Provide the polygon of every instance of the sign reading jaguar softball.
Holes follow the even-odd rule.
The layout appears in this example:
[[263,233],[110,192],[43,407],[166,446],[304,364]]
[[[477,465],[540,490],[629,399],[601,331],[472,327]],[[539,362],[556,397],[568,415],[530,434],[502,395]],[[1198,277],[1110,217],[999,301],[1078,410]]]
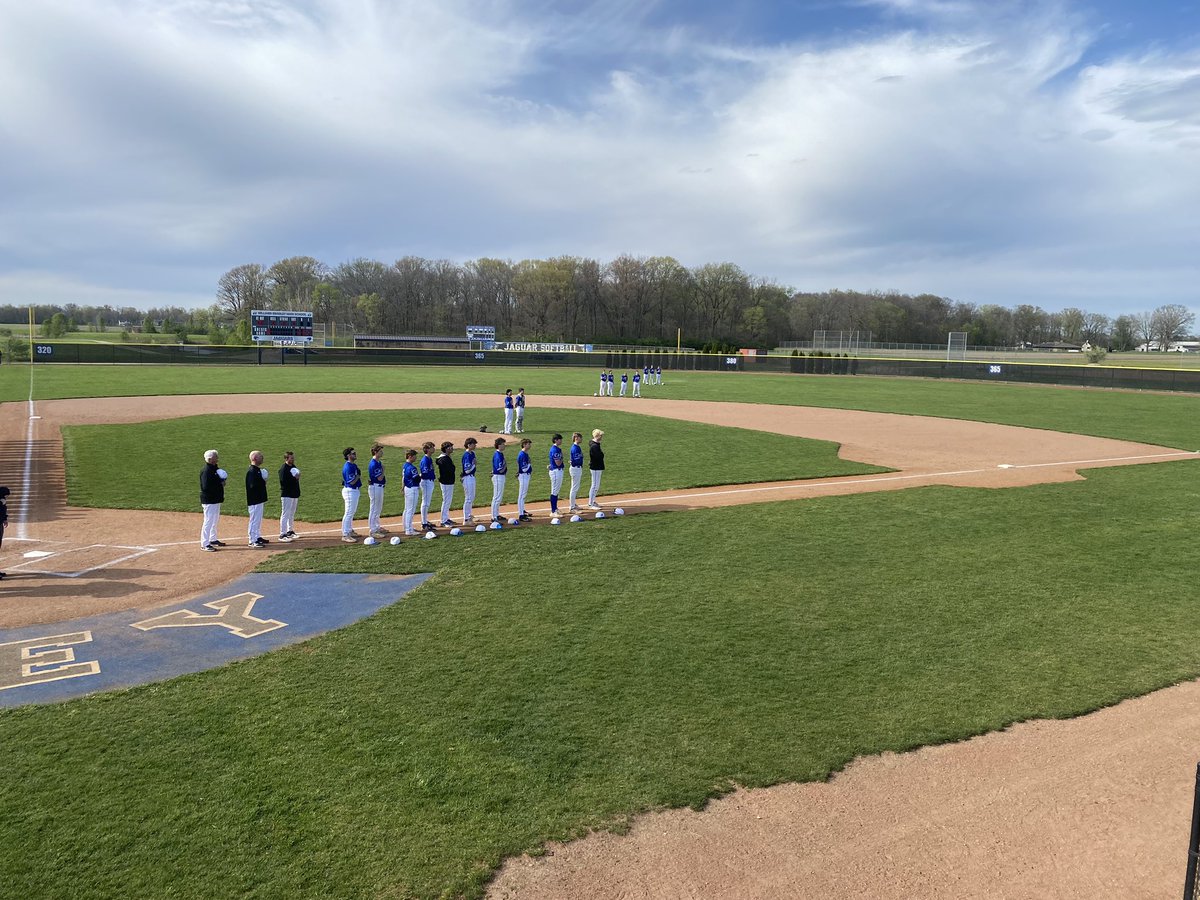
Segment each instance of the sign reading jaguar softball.
[[146,610],[112,613],[63,623],[0,630],[0,707],[60,701],[99,691],[125,688],[209,669],[301,641],[360,620],[397,601],[430,577],[429,573],[407,576],[329,575],[263,573],[246,576],[221,589],[147,615]]

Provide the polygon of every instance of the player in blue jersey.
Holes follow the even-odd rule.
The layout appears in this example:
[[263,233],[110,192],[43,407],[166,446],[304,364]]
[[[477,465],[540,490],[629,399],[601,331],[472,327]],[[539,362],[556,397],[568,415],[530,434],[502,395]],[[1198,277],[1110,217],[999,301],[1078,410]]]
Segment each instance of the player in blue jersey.
[[520,387],[514,400],[515,412],[515,427],[517,433],[523,433],[523,428],[526,404],[525,389]]
[[613,387],[615,379],[613,371],[609,368],[607,377],[606,396],[613,396]]
[[569,466],[571,483],[569,498],[569,512],[578,512],[577,499],[580,487],[583,468],[583,450],[582,445],[583,435],[576,431],[572,437],[572,444],[570,450]]
[[621,379],[621,383],[619,395],[621,397],[625,397],[628,384],[628,372],[623,372]]
[[500,516],[499,512],[506,480],[507,466],[504,451],[506,443],[505,438],[496,438],[494,444],[495,449],[492,462],[492,478],[493,492],[491,506],[491,519],[493,523],[500,522]]
[[464,443],[465,449],[461,459],[462,483],[464,495],[463,518],[463,525],[471,524],[474,520],[472,508],[476,493],[476,456],[475,449],[478,442],[474,437],[468,437]]
[[432,499],[436,480],[435,464],[432,455],[435,445],[431,442],[425,442],[422,447],[423,453],[419,465],[421,484],[421,504],[420,511],[422,528],[427,531],[436,530],[434,525],[429,521],[428,514]]
[[597,396],[604,396],[607,385],[607,372],[602,369],[600,376],[600,387]]
[[528,451],[532,444],[531,439],[523,439],[520,444],[521,448],[517,458],[518,472],[518,499],[517,504],[519,521],[528,521],[533,518],[525,511],[525,502],[532,476],[532,460]]
[[641,381],[641,373],[635,370],[633,374],[632,385],[632,397],[640,397],[641,395],[640,389]]
[[561,444],[563,439],[561,434],[557,433],[552,436],[552,445],[549,451],[548,462],[548,470],[550,482],[550,498],[551,516],[558,515],[558,500],[564,476],[564,458]]
[[648,385],[651,383],[651,368],[647,365],[643,367],[642,376],[642,380],[643,384]]
[[421,483],[420,472],[414,462],[418,453],[412,448],[405,451],[405,462],[403,470],[404,507],[403,518],[404,528],[406,536],[414,536],[413,519],[420,501]]
[[656,385],[662,385],[662,370],[660,365],[656,367],[655,381]]
[[342,471],[342,495],[344,503],[344,514],[342,522],[342,541],[349,543],[357,542],[358,534],[352,529],[354,515],[359,501],[361,488],[361,474],[356,462],[356,453],[353,447],[346,447],[343,452],[345,462]]
[[500,433],[507,434],[512,434],[514,411],[514,401],[511,389],[506,389],[504,399],[504,424]]
[[369,503],[368,526],[368,533],[375,538],[381,538],[386,536],[386,530],[382,528],[380,520],[382,513],[386,480],[382,458],[384,448],[382,444],[375,442],[371,447],[371,458],[368,464],[368,495]]

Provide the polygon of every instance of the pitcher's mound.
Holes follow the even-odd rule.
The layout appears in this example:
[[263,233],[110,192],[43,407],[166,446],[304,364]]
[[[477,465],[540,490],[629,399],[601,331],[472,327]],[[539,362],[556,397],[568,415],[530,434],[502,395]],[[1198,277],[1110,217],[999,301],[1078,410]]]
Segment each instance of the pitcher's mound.
[[439,451],[442,443],[448,441],[453,442],[455,451],[463,450],[467,438],[474,437],[478,442],[479,447],[493,448],[496,436],[503,436],[511,443],[516,435],[499,435],[491,431],[484,433],[477,430],[461,430],[450,429],[446,430],[387,435],[377,438],[378,442],[390,448],[399,448],[402,452],[410,448],[421,454],[424,442],[433,442],[435,456]]

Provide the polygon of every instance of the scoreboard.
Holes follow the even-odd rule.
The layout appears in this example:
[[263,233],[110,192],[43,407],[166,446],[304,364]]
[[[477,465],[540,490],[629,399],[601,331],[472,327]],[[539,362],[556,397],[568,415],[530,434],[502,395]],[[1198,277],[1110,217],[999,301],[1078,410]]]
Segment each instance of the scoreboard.
[[251,310],[251,337],[256,342],[270,342],[284,344],[311,344],[313,340],[313,312]]

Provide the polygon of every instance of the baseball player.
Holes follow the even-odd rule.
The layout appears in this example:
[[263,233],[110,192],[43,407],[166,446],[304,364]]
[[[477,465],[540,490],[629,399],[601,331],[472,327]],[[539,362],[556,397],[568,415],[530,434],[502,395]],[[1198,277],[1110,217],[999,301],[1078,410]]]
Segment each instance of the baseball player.
[[613,396],[614,373],[610,368],[608,371],[606,389],[606,396]]
[[415,449],[407,449],[405,453],[405,462],[403,468],[404,507],[403,518],[405,536],[414,536],[413,519],[420,500],[421,488],[421,479],[419,470],[413,461],[417,456]]
[[549,451],[548,462],[548,470],[550,482],[550,496],[551,516],[558,515],[558,500],[561,489],[564,473],[564,458],[562,448],[563,435],[555,433],[552,438],[552,445]]
[[353,447],[346,447],[343,452],[345,462],[342,471],[342,495],[344,503],[344,514],[342,522],[342,534],[341,541],[349,543],[356,543],[359,536],[353,529],[353,519],[360,498],[361,486],[361,474],[356,462],[356,453]]
[[200,474],[200,501],[203,513],[203,523],[200,538],[201,550],[212,552],[226,545],[217,539],[217,527],[219,522],[220,508],[224,498],[224,489],[226,474],[223,469],[218,468],[219,460],[218,450],[207,450],[204,455],[205,465]]
[[462,483],[464,495],[463,520],[464,525],[472,523],[474,519],[472,511],[472,507],[476,492],[476,458],[475,449],[478,442],[474,437],[468,437],[465,442],[465,449],[461,458],[462,476]]
[[600,444],[604,433],[601,429],[594,429],[592,433],[592,439],[589,446],[589,467],[591,475],[591,487],[590,487],[588,508],[592,510],[598,510],[602,508],[596,499],[604,468],[604,454]]
[[435,445],[431,442],[425,442],[422,446],[423,454],[420,461],[419,467],[421,483],[421,504],[420,511],[422,528],[427,531],[435,530],[435,526],[429,521],[428,514],[432,499],[436,479],[435,466],[432,455]]
[[504,424],[500,433],[507,434],[512,434],[514,411],[514,402],[511,389],[506,389],[504,399]]
[[278,474],[281,502],[280,529],[279,541],[284,542],[292,542],[296,536],[294,529],[294,518],[300,495],[299,469],[295,467],[294,452],[285,450],[283,464],[279,470]]
[[620,397],[624,397],[626,393],[628,381],[628,372],[623,372],[621,379],[621,384],[619,394]]
[[520,387],[514,400],[515,412],[515,424],[517,433],[522,433],[526,404],[525,389]]
[[495,523],[500,521],[499,512],[506,479],[507,467],[504,452],[506,443],[505,439],[497,437],[494,443],[495,450],[492,462],[492,478],[493,492],[491,506],[491,521]]
[[570,472],[571,484],[569,498],[569,512],[578,512],[577,497],[579,492],[583,467],[582,434],[576,431],[572,437],[572,444],[570,450]]
[[641,373],[635,370],[633,374],[632,385],[632,397],[640,397]]
[[249,454],[250,465],[247,471],[245,481],[249,517],[248,534],[249,546],[260,548],[268,546],[269,541],[261,536],[261,528],[265,503],[267,499],[267,484],[268,472],[261,468],[264,457],[260,451],[256,450]]
[[526,513],[525,502],[532,476],[532,460],[528,451],[532,444],[531,439],[523,439],[520,444],[521,448],[517,458],[518,472],[518,521],[528,521],[532,519],[531,515]]
[[662,385],[662,371],[661,366],[656,366],[655,381],[656,385]]
[[454,461],[450,454],[453,450],[453,443],[448,441],[441,444],[441,452],[435,461],[437,469],[442,499],[440,526],[449,527],[455,524],[450,518],[450,514],[454,491],[456,468]]
[[369,500],[368,533],[375,538],[381,538],[386,536],[386,529],[382,528],[380,520],[383,508],[386,479],[383,457],[384,446],[376,441],[370,448],[371,458],[368,464],[368,496]]
[[602,369],[600,376],[600,386],[598,396],[605,396],[607,384],[607,372]]

